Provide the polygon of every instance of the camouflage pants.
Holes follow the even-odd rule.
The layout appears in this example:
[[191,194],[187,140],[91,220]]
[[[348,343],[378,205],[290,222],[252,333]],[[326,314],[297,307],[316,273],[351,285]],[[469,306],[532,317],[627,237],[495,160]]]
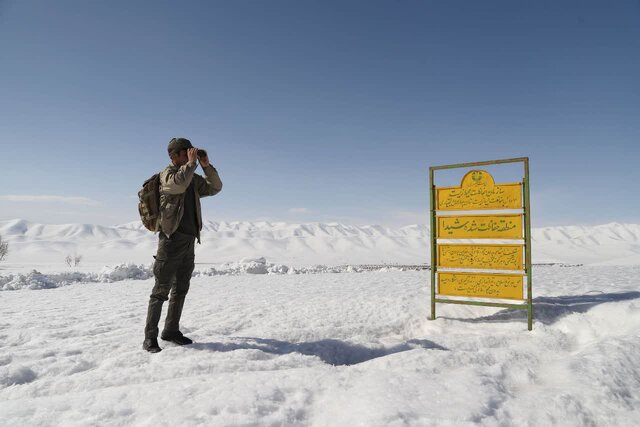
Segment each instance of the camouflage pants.
[[195,237],[177,231],[168,238],[160,231],[158,247],[153,270],[155,278],[155,283],[149,301],[145,330],[145,338],[158,338],[158,324],[161,316],[163,303],[170,298],[165,324],[164,332],[174,332],[179,330],[179,323],[186,295],[189,289],[191,276],[194,269],[194,259]]

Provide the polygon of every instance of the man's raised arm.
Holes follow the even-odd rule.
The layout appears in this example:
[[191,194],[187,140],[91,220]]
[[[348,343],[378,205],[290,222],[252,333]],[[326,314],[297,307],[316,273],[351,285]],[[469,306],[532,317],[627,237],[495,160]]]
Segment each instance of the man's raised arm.
[[198,158],[205,174],[204,180],[197,180],[196,182],[198,194],[202,197],[211,196],[215,195],[221,191],[222,187],[222,182],[217,171],[210,163],[207,155]]

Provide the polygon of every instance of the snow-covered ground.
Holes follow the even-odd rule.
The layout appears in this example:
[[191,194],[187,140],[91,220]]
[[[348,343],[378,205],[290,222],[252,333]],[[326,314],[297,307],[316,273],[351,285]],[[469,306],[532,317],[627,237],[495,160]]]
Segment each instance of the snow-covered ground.
[[[438,305],[438,319],[430,322],[430,271],[395,266],[365,267],[358,264],[414,264],[414,268],[428,263],[429,229],[418,225],[394,229],[377,226],[348,226],[340,224],[230,223],[207,222],[195,255],[197,263],[182,322],[182,331],[196,341],[185,348],[162,342],[163,352],[151,355],[141,349],[147,300],[153,284],[151,264],[158,238],[134,223],[113,227],[80,224],[46,225],[16,220],[0,222],[0,234],[10,245],[9,257],[0,264],[0,425],[183,425],[364,426],[429,425],[640,426],[640,224],[613,224],[591,227],[552,227],[533,230],[533,262],[560,264],[534,266],[534,330],[527,332],[525,312],[482,307]],[[80,266],[68,267],[64,262],[65,255],[83,255]]]
[[[255,425],[370,426],[431,425],[640,426],[640,266],[539,266],[534,268],[535,323],[533,331],[527,332],[524,312],[480,307],[438,305],[438,320],[429,321],[429,271],[395,271],[300,274],[202,274],[193,278],[181,329],[196,342],[185,348],[162,342],[163,352],[151,355],[141,350],[146,305],[153,278],[133,280],[108,271],[84,269],[80,274],[124,279],[73,283],[52,289],[0,291],[0,426],[46,425]],[[0,276],[21,274],[4,263]]]

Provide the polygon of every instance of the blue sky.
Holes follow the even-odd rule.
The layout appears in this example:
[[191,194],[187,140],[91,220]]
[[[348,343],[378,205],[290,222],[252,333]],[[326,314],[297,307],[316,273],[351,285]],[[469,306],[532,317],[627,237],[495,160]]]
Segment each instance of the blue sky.
[[[185,136],[208,151],[223,180],[224,192],[202,203],[206,220],[336,221],[355,224],[403,225],[428,222],[428,166],[524,156],[531,158],[533,226],[640,222],[640,171],[640,1],[536,1],[361,1],[94,2],[0,1],[0,130],[2,150],[0,220],[22,218],[37,222],[119,224],[137,219],[137,192],[143,180],[168,164],[166,145],[173,136]],[[516,167],[495,170],[499,181],[513,181],[522,177]],[[441,185],[454,184],[465,171],[442,175]]]

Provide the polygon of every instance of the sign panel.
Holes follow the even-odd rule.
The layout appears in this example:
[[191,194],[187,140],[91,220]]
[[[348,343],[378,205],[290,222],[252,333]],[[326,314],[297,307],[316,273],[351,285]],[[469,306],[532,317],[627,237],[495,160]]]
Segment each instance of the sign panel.
[[523,207],[522,188],[522,183],[502,184],[495,184],[493,177],[488,172],[481,170],[472,170],[464,176],[459,187],[444,187],[436,189],[437,193],[436,202],[436,210],[441,210],[445,211],[454,210],[511,209],[518,209]]
[[439,294],[443,295],[473,297],[512,299],[523,300],[523,275],[501,274],[463,273],[448,273],[440,272],[438,276]]
[[479,245],[457,244],[440,244],[438,247],[438,267],[447,268],[466,268],[506,270],[523,270],[523,245]]
[[437,224],[438,238],[449,239],[455,239],[459,238],[468,239],[523,239],[523,214],[506,215],[442,216],[437,218]]

